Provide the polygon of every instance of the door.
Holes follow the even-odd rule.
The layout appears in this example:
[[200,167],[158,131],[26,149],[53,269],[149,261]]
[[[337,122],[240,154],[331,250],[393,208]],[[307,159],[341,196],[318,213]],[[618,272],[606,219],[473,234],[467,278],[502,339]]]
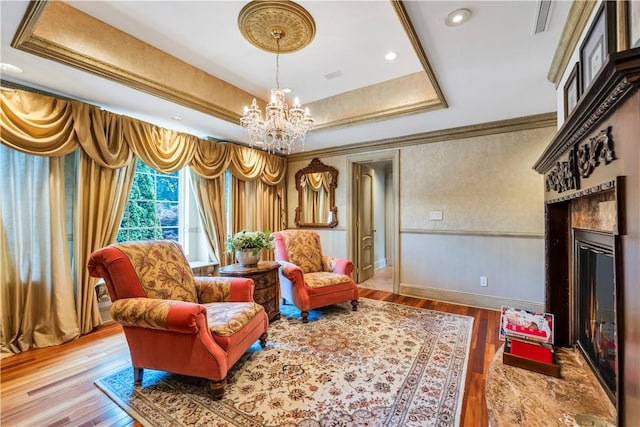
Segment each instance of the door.
[[373,189],[374,171],[371,167],[364,165],[356,165],[356,189],[357,221],[356,225],[357,231],[357,273],[356,282],[360,283],[374,276],[374,254],[373,203]]

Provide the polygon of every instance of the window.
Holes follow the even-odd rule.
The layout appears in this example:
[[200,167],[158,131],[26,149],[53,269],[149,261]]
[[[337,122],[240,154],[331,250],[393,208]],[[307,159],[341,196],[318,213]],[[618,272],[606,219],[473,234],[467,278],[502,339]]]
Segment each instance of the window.
[[179,226],[180,220],[180,172],[165,174],[154,170],[138,159],[134,179],[116,241],[120,242],[133,240],[164,239],[180,241],[180,230]]

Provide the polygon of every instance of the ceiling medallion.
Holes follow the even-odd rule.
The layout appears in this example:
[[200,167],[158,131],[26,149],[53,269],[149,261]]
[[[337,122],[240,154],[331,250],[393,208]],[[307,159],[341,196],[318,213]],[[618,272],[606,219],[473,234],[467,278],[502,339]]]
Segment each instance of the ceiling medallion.
[[[252,1],[242,8],[238,17],[238,26],[243,36],[251,43],[257,47],[266,51],[275,53],[279,49],[280,53],[294,52],[303,48],[311,42],[315,35],[315,23],[308,11],[301,6],[291,1]],[[272,35],[274,31],[287,35],[279,40],[279,47]]]
[[[254,1],[245,6],[240,13],[238,21],[243,35],[256,46],[267,51],[276,53],[276,87],[271,90],[271,98],[265,109],[264,116],[254,97],[251,106],[246,106],[240,121],[241,126],[246,129],[252,147],[256,145],[271,153],[276,152],[290,154],[297,149],[304,150],[304,142],[307,132],[313,127],[314,121],[307,109],[303,109],[297,97],[291,108],[286,102],[284,90],[280,89],[279,74],[279,57],[281,52],[290,52],[298,50],[305,46],[312,40],[315,33],[315,25],[308,12],[293,2]],[[310,27],[302,24],[310,24]]]

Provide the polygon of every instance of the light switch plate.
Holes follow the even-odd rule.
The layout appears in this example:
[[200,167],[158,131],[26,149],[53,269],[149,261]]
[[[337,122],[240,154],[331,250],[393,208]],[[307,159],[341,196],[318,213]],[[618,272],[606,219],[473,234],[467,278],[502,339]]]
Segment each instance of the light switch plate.
[[442,221],[443,219],[443,211],[430,211],[429,214],[429,219],[433,221]]

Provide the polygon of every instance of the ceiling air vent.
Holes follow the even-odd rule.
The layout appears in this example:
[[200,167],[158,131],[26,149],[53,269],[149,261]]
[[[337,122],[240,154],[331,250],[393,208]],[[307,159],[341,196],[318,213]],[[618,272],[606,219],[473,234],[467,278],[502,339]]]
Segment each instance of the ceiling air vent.
[[336,71],[326,74],[324,76],[325,79],[329,80],[342,76],[342,72],[340,70],[336,70]]
[[551,5],[551,0],[541,0],[537,2],[536,19],[534,25],[534,35],[544,32],[548,29]]

